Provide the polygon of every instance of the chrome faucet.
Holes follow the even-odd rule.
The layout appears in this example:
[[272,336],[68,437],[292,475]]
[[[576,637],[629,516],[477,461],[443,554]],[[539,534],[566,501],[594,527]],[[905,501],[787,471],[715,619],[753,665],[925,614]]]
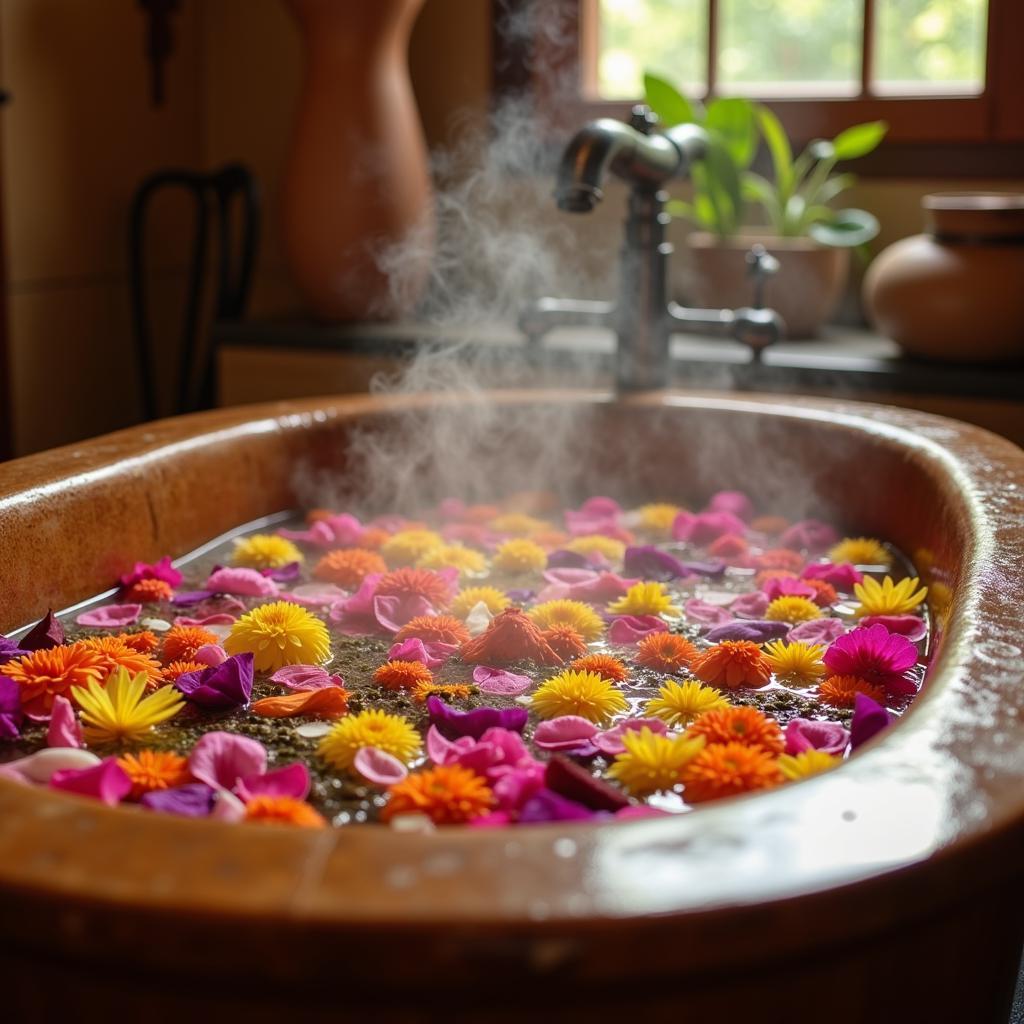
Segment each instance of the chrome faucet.
[[[778,314],[766,308],[716,309],[689,309],[667,299],[668,258],[674,247],[665,239],[669,217],[664,208],[667,196],[661,187],[671,179],[686,177],[693,163],[705,157],[709,140],[702,128],[690,123],[655,132],[657,118],[645,105],[634,107],[629,123],[600,118],[584,126],[571,140],[560,161],[555,192],[557,205],[568,212],[590,212],[603,197],[601,184],[609,172],[631,184],[621,260],[618,302],[542,298],[522,313],[518,323],[533,351],[547,332],[559,326],[595,326],[612,328],[617,334],[616,379],[620,390],[646,390],[666,387],[669,376],[669,338],[673,332],[728,334],[750,345],[757,360],[763,348],[780,338],[784,327]],[[747,256],[759,301],[764,276],[777,270],[777,262],[759,246]]]

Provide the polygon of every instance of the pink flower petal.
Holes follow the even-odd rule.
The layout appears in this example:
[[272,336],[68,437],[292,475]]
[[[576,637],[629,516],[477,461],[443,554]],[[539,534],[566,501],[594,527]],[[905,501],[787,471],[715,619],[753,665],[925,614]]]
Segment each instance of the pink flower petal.
[[142,604],[124,604],[120,605],[109,605],[79,614],[76,618],[77,625],[93,628],[121,628],[137,621],[142,610]]
[[523,693],[533,684],[529,676],[516,674],[502,669],[479,665],[474,668],[473,679],[481,691],[486,694],[509,696],[517,696]]
[[301,605],[318,608],[331,606],[338,601],[346,598],[348,593],[332,583],[317,582],[298,585],[289,592],[281,594],[284,598],[293,600]]
[[246,802],[256,796],[289,797],[302,800],[309,794],[310,780],[308,770],[303,762],[295,762],[265,773],[258,773],[244,777],[238,781],[235,790],[240,799]]
[[216,667],[223,663],[228,657],[227,653],[222,646],[214,644],[205,644],[196,651],[191,660],[210,667]]
[[245,805],[239,797],[227,790],[219,789],[214,798],[213,808],[208,816],[215,819],[232,823],[241,822],[245,817]]
[[608,730],[600,731],[595,734],[592,741],[602,752],[610,756],[616,756],[624,752],[626,748],[622,740],[623,733],[631,731],[639,731],[645,727],[654,733],[662,735],[667,734],[667,726],[662,720],[655,718],[636,717],[624,720]]
[[373,598],[373,614],[378,624],[388,632],[396,633],[414,617],[437,615],[436,610],[426,598],[418,594],[398,595],[378,595]]
[[402,762],[392,755],[375,747],[363,747],[356,754],[353,761],[353,765],[359,774],[373,784],[381,786],[391,786],[401,781],[408,776],[408,770]]
[[55,773],[49,780],[50,787],[56,789],[96,798],[108,805],[113,806],[121,802],[131,791],[132,783],[126,772],[118,763],[116,757],[109,757],[92,767],[81,770],[67,769]]
[[635,820],[660,817],[671,815],[671,812],[655,807],[648,805],[643,804],[639,805],[630,805],[619,809],[614,812],[614,817],[619,820]]
[[184,616],[179,616],[174,619],[174,626],[185,626],[206,628],[216,625],[233,625],[237,620],[236,616],[226,612],[222,612],[204,616],[200,618]]
[[739,595],[729,606],[729,610],[736,616],[754,619],[762,619],[769,603],[768,595],[760,591]]
[[788,642],[800,641],[812,645],[828,645],[847,632],[847,625],[837,618],[827,617],[801,623],[791,629],[787,637]]
[[697,598],[693,598],[685,602],[684,609],[687,618],[703,625],[710,626],[721,625],[732,620],[733,616],[727,609]]
[[843,754],[849,742],[850,733],[839,723],[797,718],[788,722],[785,732],[785,754],[796,755],[811,749],[838,756]]
[[54,700],[47,736],[47,747],[80,748],[84,746],[82,731],[71,703],[67,698],[57,695]]
[[291,665],[279,669],[270,677],[270,681],[287,687],[294,691],[310,691],[343,684],[340,677],[331,675],[321,667],[309,665]]
[[435,642],[425,642],[416,637],[410,637],[398,643],[393,644],[388,653],[388,660],[418,661],[432,669],[439,667],[445,663],[458,649],[458,645]]
[[914,615],[878,615],[876,616],[867,616],[860,620],[860,625],[867,627],[874,625],[883,625],[890,633],[902,635],[914,643],[926,636],[927,630],[924,620]]
[[627,645],[637,644],[645,637],[652,634],[669,630],[667,624],[657,616],[636,616],[624,615],[615,617],[609,626],[608,635],[609,641],[616,644]]
[[267,759],[266,750],[258,741],[236,734],[220,731],[213,731],[202,736],[193,747],[188,759],[189,769],[197,780],[215,788],[233,789],[240,779],[265,772]]
[[450,741],[442,735],[435,725],[431,725],[427,732],[425,744],[429,758],[436,764],[446,764],[457,758],[460,754],[471,748],[476,744],[472,737],[460,737],[454,741]]
[[573,749],[585,741],[590,740],[599,733],[598,726],[581,716],[566,715],[538,723],[534,735],[534,744],[541,749],[552,750]]
[[333,547],[337,545],[334,531],[328,523],[323,521],[315,521],[307,530],[295,530],[282,528],[277,531],[277,535],[285,539],[301,543],[305,543],[324,548]]
[[210,574],[203,589],[226,594],[248,596],[275,596],[279,591],[278,585],[271,579],[254,569],[242,567],[223,567]]

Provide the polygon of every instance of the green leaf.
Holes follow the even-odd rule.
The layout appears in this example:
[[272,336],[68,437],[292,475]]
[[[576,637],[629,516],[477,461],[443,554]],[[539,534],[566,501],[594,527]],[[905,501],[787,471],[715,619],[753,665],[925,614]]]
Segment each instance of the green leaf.
[[701,192],[695,195],[693,206],[693,220],[696,225],[721,237],[728,237],[726,233],[721,229],[719,213],[711,199],[707,193]]
[[743,200],[740,173],[733,160],[727,143],[717,131],[708,129],[708,146],[699,177],[701,190],[709,195],[720,215],[720,233],[724,236],[733,234],[737,228]]
[[705,126],[718,132],[725,144],[735,165],[742,170],[749,167],[755,155],[757,142],[756,122],[753,103],[741,98],[724,98],[711,101],[706,110]]
[[658,116],[663,127],[667,128],[686,123],[698,123],[697,110],[669,81],[651,73],[644,73],[644,88],[645,102]]
[[833,141],[836,160],[847,160],[861,157],[873,151],[883,139],[888,129],[887,123],[883,121],[873,121],[850,127],[837,135]]
[[797,193],[789,197],[785,207],[782,235],[792,237],[802,234],[804,226],[803,220],[806,208],[806,201],[802,195]]
[[825,182],[818,191],[817,199],[821,203],[826,203],[830,201],[850,187],[856,182],[856,176],[849,173],[845,173],[836,175]]
[[758,120],[773,162],[776,185],[782,203],[786,202],[793,191],[793,162],[791,146],[783,128],[775,114],[764,106],[758,108]]
[[692,204],[681,200],[674,199],[667,202],[665,208],[671,217],[689,219],[693,219],[695,211]]
[[748,171],[742,175],[742,194],[744,199],[755,202],[761,206],[764,210],[770,225],[776,233],[783,234],[783,212],[775,188],[769,181],[760,175]]
[[878,234],[879,224],[876,218],[866,211],[855,209],[845,209],[836,212],[831,220],[812,224],[808,229],[808,234],[821,244],[836,247],[858,247],[869,241]]

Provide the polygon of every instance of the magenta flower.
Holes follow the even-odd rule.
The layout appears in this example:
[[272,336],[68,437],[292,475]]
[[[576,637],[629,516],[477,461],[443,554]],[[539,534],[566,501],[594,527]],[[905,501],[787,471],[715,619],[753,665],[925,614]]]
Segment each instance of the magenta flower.
[[732,534],[742,537],[747,533],[746,523],[730,512],[711,511],[697,514],[686,512],[680,512],[673,521],[672,532],[673,538],[701,546],[709,544],[723,535]]
[[906,678],[907,671],[917,663],[918,653],[914,645],[903,636],[892,634],[880,624],[868,627],[859,627],[833,641],[823,656],[824,663],[834,674],[857,676],[897,693],[913,693],[916,689],[913,682]]
[[228,708],[249,704],[253,683],[253,669],[254,655],[250,652],[245,652],[229,657],[219,665],[206,668],[200,671],[184,673],[175,681],[175,686],[192,702],[208,708]]
[[20,696],[20,687],[15,681],[6,676],[0,676],[0,739],[16,739],[20,734],[20,726],[23,719]]
[[56,772],[50,777],[49,784],[51,788],[95,798],[110,806],[120,803],[131,792],[132,784],[126,772],[118,763],[116,757],[108,757],[96,765],[83,769],[66,769]]
[[850,739],[850,734],[841,724],[800,718],[790,720],[785,731],[785,754],[796,755],[812,749],[836,756],[843,754]]
[[34,651],[44,649],[49,649],[64,643],[66,639],[65,631],[62,625],[50,609],[46,616],[37,623],[33,627],[17,644],[24,651]]
[[779,543],[781,547],[804,551],[818,552],[826,550],[838,543],[839,537],[832,525],[813,519],[806,519],[793,524],[780,537]]
[[752,501],[743,491],[721,491],[713,495],[707,504],[706,511],[711,512],[725,512],[745,521],[749,521],[754,513],[754,507]]
[[875,701],[863,694],[855,694],[854,714],[851,721],[850,736],[851,751],[856,749],[890,725],[893,719],[889,712]]
[[852,593],[854,584],[863,582],[863,574],[850,563],[842,563],[822,562],[806,565],[801,574],[802,578],[809,579],[819,579],[830,584],[838,591]]
[[859,622],[863,626],[883,625],[889,632],[902,635],[912,642],[916,642],[924,638],[927,632],[927,627],[923,619],[915,615],[909,614],[907,615],[884,615],[866,616]]
[[427,708],[431,724],[436,726],[441,735],[447,739],[454,740],[467,735],[477,740],[489,729],[496,727],[521,733],[528,721],[528,711],[524,708],[508,708],[500,709],[488,707],[478,708],[468,712],[462,712],[452,708],[436,696],[430,696],[427,701]]
[[180,585],[183,578],[181,573],[171,564],[171,560],[167,555],[154,564],[136,562],[130,572],[123,575],[118,579],[122,590],[128,590],[137,583],[145,579],[156,579],[164,581],[174,588]]

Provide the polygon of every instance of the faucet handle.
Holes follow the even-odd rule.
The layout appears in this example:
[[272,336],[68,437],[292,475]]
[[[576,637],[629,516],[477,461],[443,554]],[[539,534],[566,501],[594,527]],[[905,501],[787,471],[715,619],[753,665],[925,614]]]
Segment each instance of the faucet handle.
[[659,123],[658,115],[646,104],[636,104],[631,109],[628,124],[643,135],[650,135]]
[[753,280],[754,290],[754,297],[753,308],[760,309],[764,307],[764,288],[768,277],[777,273],[780,268],[779,260],[770,254],[762,244],[756,242],[748,252],[745,257],[748,269],[746,274]]

